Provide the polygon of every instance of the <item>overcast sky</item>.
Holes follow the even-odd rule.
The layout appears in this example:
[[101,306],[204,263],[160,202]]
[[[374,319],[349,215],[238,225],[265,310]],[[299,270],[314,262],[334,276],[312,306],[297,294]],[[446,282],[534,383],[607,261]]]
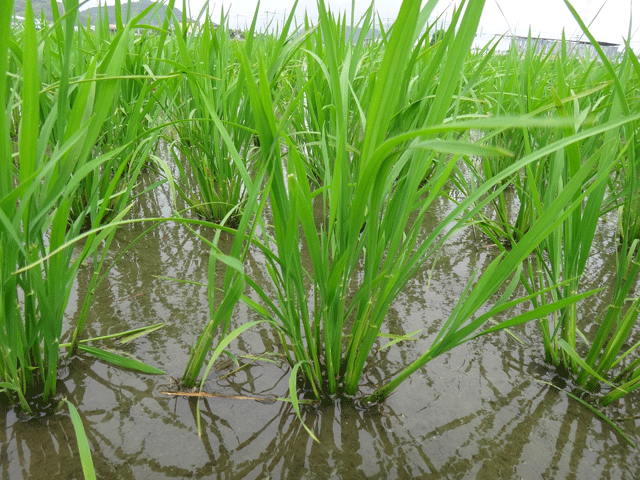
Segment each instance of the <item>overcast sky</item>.
[[[579,29],[562,0],[486,0],[485,10],[482,18],[480,34],[502,34],[508,31],[518,35],[526,35],[530,25],[534,36],[551,37],[558,37],[563,28],[569,38],[580,34]],[[599,41],[607,41],[620,44],[623,36],[627,37],[632,7],[634,22],[632,30],[633,40],[640,41],[640,33],[636,32],[640,23],[640,0],[572,0],[573,4],[587,24],[591,23],[591,30]],[[209,0],[209,5],[215,19],[219,18],[221,8],[230,10],[229,23],[232,28],[249,26],[259,0]],[[258,15],[259,25],[264,26],[267,22],[282,21],[285,15],[291,12],[293,0],[261,0]],[[399,8],[400,0],[375,0],[375,9],[385,25],[393,23]],[[317,18],[316,0],[299,0],[296,15],[299,22],[303,22],[305,10],[313,20]],[[331,8],[350,11],[352,0],[324,0]],[[191,9],[192,17],[196,17],[206,0],[187,0],[187,4]],[[371,0],[355,0],[355,14],[358,18],[371,4]],[[456,0],[441,0],[438,6],[438,13],[444,10]],[[182,8],[182,0],[176,0],[176,7]],[[91,4],[97,4],[98,0],[91,0]],[[113,4],[115,0],[107,0],[108,4]]]

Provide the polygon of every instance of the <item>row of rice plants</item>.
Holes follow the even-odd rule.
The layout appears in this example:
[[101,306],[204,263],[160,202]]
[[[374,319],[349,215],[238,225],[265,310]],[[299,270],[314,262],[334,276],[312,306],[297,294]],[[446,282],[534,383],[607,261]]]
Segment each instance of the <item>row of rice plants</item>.
[[[49,27],[36,31],[30,2],[23,28],[14,34],[9,29],[13,2],[2,3],[0,53],[2,71],[0,89],[4,112],[0,119],[1,182],[0,235],[2,316],[0,320],[0,390],[17,399],[25,412],[32,412],[34,399],[41,398],[45,408],[54,401],[61,347],[66,346],[72,353],[81,350],[111,361],[148,372],[162,373],[157,369],[79,343],[87,308],[100,277],[106,271],[106,255],[118,225],[131,207],[133,185],[155,141],[155,137],[136,138],[104,150],[100,148],[100,135],[120,98],[120,85],[126,56],[132,34],[130,24],[109,42],[108,49],[101,55],[88,55],[77,39],[87,33],[73,29],[78,3],[69,1],[66,15]],[[65,311],[77,273],[83,262],[89,262],[94,272],[82,312],[72,332],[63,332]],[[16,118],[20,119],[15,137],[9,119]],[[63,334],[73,335],[71,344],[60,344]],[[79,197],[83,197],[79,211],[71,212]]]
[[[165,110],[173,126],[166,136],[173,146],[174,159],[178,172],[176,189],[198,216],[219,222],[231,213],[227,223],[237,221],[247,197],[247,186],[249,175],[256,162],[257,142],[245,84],[245,75],[236,57],[241,44],[252,60],[261,57],[271,59],[268,75],[274,94],[284,98],[291,93],[285,69],[291,69],[290,54],[297,50],[301,40],[292,40],[290,44],[283,45],[292,38],[287,34],[290,23],[279,36],[258,35],[255,30],[256,15],[243,43],[233,40],[227,23],[228,17],[222,12],[219,26],[212,21],[206,5],[200,13],[201,23],[185,23],[173,18],[173,30],[183,34],[171,36],[163,47],[161,64],[158,69],[179,74],[169,87],[170,93],[166,99]],[[225,135],[234,144],[232,149],[242,157],[242,166],[234,160]],[[223,134],[220,125],[224,125]]]
[[[291,399],[297,407],[299,374],[314,397],[323,400],[340,394],[357,395],[362,372],[383,328],[388,308],[418,267],[433,257],[449,237],[479,218],[487,226],[486,205],[507,206],[503,196],[510,185],[515,185],[528,218],[518,229],[508,228],[510,211],[503,214],[501,239],[495,230],[490,237],[510,245],[469,284],[430,347],[406,368],[366,397],[367,402],[382,400],[411,374],[437,356],[477,336],[547,316],[570,317],[576,303],[595,292],[580,292],[576,285],[594,235],[582,230],[593,228],[598,219],[583,212],[599,209],[613,171],[619,170],[625,148],[619,132],[638,120],[638,116],[609,105],[591,116],[565,107],[579,104],[584,95],[570,91],[557,59],[558,91],[554,97],[544,87],[532,96],[530,89],[540,81],[510,82],[514,92],[501,91],[501,98],[514,98],[515,109],[484,94],[490,79],[481,69],[502,62],[504,79],[515,66],[486,49],[482,57],[467,61],[484,2],[471,0],[456,12],[451,28],[432,46],[426,22],[437,2],[403,1],[398,21],[375,48],[345,40],[345,18],[335,17],[319,0],[319,24],[308,32],[301,55],[292,57],[299,72],[288,104],[284,104],[270,73],[274,68],[269,57],[252,57],[248,47],[238,48],[237,57],[245,76],[253,121],[260,141],[261,161],[266,163],[267,187],[273,218],[270,226],[260,212],[266,200],[255,201],[257,210],[245,209],[238,245],[251,241],[264,252],[272,286],[265,287],[244,276],[263,302],[261,306],[235,289],[223,301],[226,327],[235,300],[242,299],[280,332],[283,348],[291,365]],[[459,186],[463,195],[451,212],[425,239],[419,235],[421,223],[446,185]],[[548,269],[544,283],[534,284],[524,262],[533,255],[546,259],[551,244],[572,262],[570,271]],[[495,146],[495,139],[514,130],[523,134],[516,158],[508,159],[507,151]],[[191,362],[183,380],[193,386],[206,359],[199,346],[199,362]],[[532,301],[530,309],[486,328],[498,313]],[[216,252],[214,256],[228,265],[228,278],[240,282],[242,267]],[[564,249],[567,229],[574,231],[579,257]],[[470,158],[501,158],[502,165],[477,168]],[[499,112],[472,111],[472,105],[498,105]],[[524,298],[513,297],[520,279],[529,287]],[[552,62],[551,57],[537,58],[529,50],[530,62]],[[553,344],[557,330],[545,332],[546,344]],[[611,79],[605,87],[591,88],[585,98],[611,86]],[[251,195],[257,199],[262,184],[255,182]],[[500,291],[504,292],[492,306],[486,305]],[[572,360],[572,346],[563,351]],[[320,223],[314,215],[319,209],[322,213]],[[311,267],[302,257],[308,251]],[[371,28],[365,16],[363,30]],[[593,81],[584,73],[582,83]],[[613,142],[619,149],[603,148]],[[212,344],[210,329],[205,342]],[[271,59],[285,55],[274,51]]]
[[[107,254],[117,228],[131,207],[136,179],[157,139],[157,135],[140,135],[141,116],[155,123],[154,114],[143,103],[145,95],[130,100],[137,108],[132,111],[128,131],[114,139],[110,134],[119,120],[117,113],[130,80],[141,80],[141,76],[126,75],[127,59],[135,40],[132,31],[133,20],[112,37],[103,30],[96,36],[89,29],[75,28],[78,1],[65,1],[65,15],[61,17],[54,6],[54,23],[36,31],[31,3],[27,2],[26,18],[21,29],[9,30],[13,1],[3,2],[0,8],[0,94],[3,110],[0,120],[0,245],[0,265],[2,309],[0,315],[0,389],[11,401],[17,399],[23,412],[48,411],[60,400],[55,397],[61,350],[67,348],[70,355],[82,351],[122,366],[150,373],[164,373],[137,361],[90,346],[80,339],[91,299],[100,280],[108,270]],[[83,264],[90,264],[93,272],[79,317],[70,331],[64,333],[65,312],[78,271]],[[95,478],[88,445],[78,413],[72,404],[64,402],[69,408],[76,433],[84,472],[87,478]],[[152,83],[145,75],[143,91],[150,91]],[[71,337],[71,343],[60,343],[64,334]]]
[[[603,183],[535,250],[537,271],[531,266],[523,280],[529,290],[559,283],[563,279],[571,280],[561,288],[554,289],[549,298],[568,298],[580,291],[580,283],[592,250],[595,231],[604,215],[617,209],[620,222],[620,246],[617,277],[612,302],[605,310],[595,338],[589,340],[579,329],[589,329],[591,325],[579,320],[575,304],[552,314],[540,321],[546,360],[560,369],[577,375],[576,382],[591,391],[604,386],[610,392],[602,397],[602,403],[607,404],[637,387],[636,345],[623,351],[622,346],[629,338],[638,315],[637,303],[629,302],[628,296],[632,295],[638,272],[636,221],[638,191],[634,131],[637,121],[633,120],[596,136],[583,137],[562,152],[541,160],[510,180],[511,188],[503,191],[491,204],[491,210],[478,215],[476,224],[499,245],[514,246],[540,218],[540,214],[569,182],[574,175],[587,171],[592,175],[608,171],[609,179]],[[531,42],[527,51],[519,52],[514,48],[505,56],[498,56],[486,63],[493,68],[491,77],[477,82],[475,91],[497,92],[500,99],[511,98],[517,103],[499,102],[501,108],[517,110],[526,115],[555,111],[563,118],[572,118],[574,123],[560,131],[508,131],[512,139],[519,137],[522,155],[556,138],[587,131],[594,126],[617,123],[634,111],[634,91],[637,85],[638,61],[629,47],[613,65],[591,38],[599,54],[599,59],[587,61],[579,54],[569,57],[564,39],[559,42],[555,57],[552,52],[532,54]],[[476,183],[492,177],[506,167],[505,159],[485,159],[468,163],[472,181],[459,177],[459,184],[467,191],[472,191]],[[492,97],[476,93],[478,100],[486,100]],[[547,298],[540,297],[535,304],[543,304]],[[492,104],[478,101],[479,108]],[[523,78],[522,82],[513,81],[519,75]],[[627,380],[623,386],[618,383],[623,379]],[[518,64],[526,67],[519,71]]]
[[[175,34],[164,47],[164,68],[178,71],[183,74],[173,82],[168,100],[167,115],[175,123],[169,139],[174,147],[174,156],[179,173],[177,185],[179,193],[196,213],[205,218],[220,221],[230,212],[237,218],[246,199],[246,183],[252,150],[253,129],[243,120],[250,117],[244,91],[243,80],[233,59],[233,44],[227,28],[217,28],[207,14],[200,26],[194,27],[184,36]],[[244,157],[243,168],[237,168],[217,126],[220,121],[224,124],[236,148]],[[174,30],[179,32],[182,28],[174,19]]]

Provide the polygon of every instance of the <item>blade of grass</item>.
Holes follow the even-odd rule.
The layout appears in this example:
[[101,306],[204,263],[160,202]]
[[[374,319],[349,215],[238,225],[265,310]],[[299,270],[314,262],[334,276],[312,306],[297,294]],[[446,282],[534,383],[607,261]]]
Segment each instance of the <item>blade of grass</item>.
[[115,353],[103,350],[95,347],[79,344],[78,346],[78,350],[85,352],[99,359],[120,367],[126,368],[149,374],[160,375],[167,374],[164,371],[146,364],[137,360],[119,355]]
[[72,403],[65,399],[64,400],[65,404],[67,405],[74,429],[84,476],[85,480],[95,480],[96,478],[95,470],[92,459],[91,452],[88,441],[81,418],[76,408]]

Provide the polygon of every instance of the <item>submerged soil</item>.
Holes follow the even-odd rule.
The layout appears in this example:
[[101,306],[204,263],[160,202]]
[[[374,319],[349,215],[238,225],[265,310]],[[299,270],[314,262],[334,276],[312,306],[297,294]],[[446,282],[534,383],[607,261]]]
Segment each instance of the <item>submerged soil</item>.
[[[304,420],[320,440],[314,443],[298,420],[290,404],[279,401],[255,402],[253,396],[269,400],[288,395],[288,366],[279,356],[278,339],[267,325],[248,331],[228,348],[244,364],[252,359],[240,356],[270,354],[223,379],[230,369],[224,365],[209,377],[205,390],[221,395],[215,398],[177,397],[161,394],[176,388],[170,376],[181,377],[190,349],[208,318],[206,289],[196,283],[207,283],[208,247],[183,226],[167,222],[145,236],[113,269],[93,301],[85,336],[105,335],[164,321],[165,328],[125,345],[106,341],[97,344],[134,357],[166,371],[166,376],[146,375],[112,366],[80,354],[61,368],[59,392],[77,406],[88,434],[98,478],[123,479],[215,478],[236,479],[416,478],[435,479],[640,479],[640,455],[602,419],[555,387],[570,388],[565,380],[545,365],[538,329],[534,323],[513,332],[522,343],[504,332],[477,339],[433,360],[397,389],[383,404],[363,408],[357,401],[339,400],[327,407],[305,407]],[[422,330],[416,338],[379,351],[371,358],[362,381],[362,393],[368,393],[423,352],[455,304],[471,274],[492,259],[496,252],[470,230],[451,240],[434,266],[426,265],[399,296],[389,315],[386,331],[398,334]],[[74,433],[66,411],[44,418],[27,419],[5,406],[0,417],[0,478],[83,478]],[[603,227],[586,277],[595,285],[610,285],[615,271],[615,224]],[[636,442],[640,442],[639,396],[636,391],[605,411]],[[171,215],[168,189],[161,187],[135,205],[133,214],[140,218]],[[113,248],[113,256],[145,230],[141,223],[121,229]],[[92,271],[85,266],[67,313],[72,323]],[[258,282],[267,279],[260,252],[252,252],[246,267]],[[581,314],[590,324],[606,303],[602,300],[581,305]],[[257,317],[242,305],[233,317],[236,325]],[[197,434],[197,405],[201,406],[202,437]],[[143,180],[151,184],[155,177],[149,173]]]

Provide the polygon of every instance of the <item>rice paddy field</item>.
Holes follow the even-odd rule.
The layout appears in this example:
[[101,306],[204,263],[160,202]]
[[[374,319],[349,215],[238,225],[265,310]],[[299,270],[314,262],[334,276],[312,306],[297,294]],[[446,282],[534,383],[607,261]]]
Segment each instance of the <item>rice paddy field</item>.
[[563,38],[551,49],[540,49],[533,37],[525,47],[497,53],[495,44],[472,50],[484,1],[469,0],[458,8],[447,31],[429,20],[437,1],[403,1],[396,24],[386,31],[371,10],[360,20],[334,14],[319,0],[319,22],[294,25],[293,16],[275,32],[231,32],[224,13],[213,23],[204,9],[196,22],[172,15],[174,0],[158,10],[159,26],[143,24],[144,13],[77,21],[77,1],[67,0],[52,22],[38,23],[29,5],[22,25],[12,23],[13,1],[0,3],[0,169],[0,477],[7,478],[220,478],[637,479],[640,475],[639,317],[640,167],[638,152],[640,63],[628,44],[614,60],[606,56],[569,2],[565,2],[594,44],[592,54],[571,52]]

